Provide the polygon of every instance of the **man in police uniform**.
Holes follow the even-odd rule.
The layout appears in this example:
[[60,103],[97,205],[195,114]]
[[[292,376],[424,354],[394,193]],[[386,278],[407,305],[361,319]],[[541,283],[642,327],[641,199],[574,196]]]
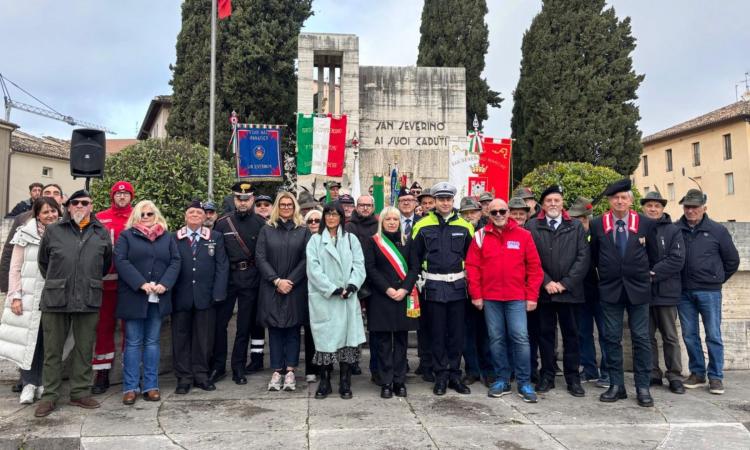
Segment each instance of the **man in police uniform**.
[[227,327],[234,311],[235,301],[238,306],[236,321],[236,334],[231,358],[232,378],[237,384],[247,384],[245,368],[251,329],[256,317],[259,280],[259,273],[255,264],[255,246],[260,229],[266,224],[265,220],[253,212],[253,203],[254,197],[251,184],[247,182],[237,182],[232,187],[236,209],[217,220],[214,229],[223,235],[225,247],[230,264],[229,286],[226,300],[214,305],[216,309],[216,331],[214,343],[212,367],[210,374],[210,381],[215,382],[225,376],[227,353]]
[[457,213],[453,206],[456,188],[445,181],[432,186],[431,192],[436,199],[435,211],[430,212],[415,224],[412,233],[414,241],[412,248],[413,256],[422,263],[422,276],[425,281],[423,291],[429,313],[428,317],[432,346],[433,368],[436,378],[433,392],[437,395],[445,395],[447,386],[462,394],[470,394],[470,389],[461,382],[460,360],[464,342],[464,328],[465,306],[467,299],[467,283],[464,270],[464,260],[473,236],[473,227]]

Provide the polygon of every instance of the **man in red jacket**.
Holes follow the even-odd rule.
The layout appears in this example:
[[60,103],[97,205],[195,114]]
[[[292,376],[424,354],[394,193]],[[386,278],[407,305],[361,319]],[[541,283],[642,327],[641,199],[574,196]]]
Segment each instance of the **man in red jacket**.
[[[96,341],[92,363],[95,374],[95,380],[91,390],[93,394],[102,394],[109,388],[109,374],[115,354],[114,334],[116,325],[115,312],[117,301],[117,282],[118,276],[113,264],[108,273],[103,279],[103,287],[102,304],[99,310],[99,318],[97,329]],[[112,186],[110,191],[111,207],[95,215],[109,232],[113,247],[119,236],[120,232],[124,229],[132,210],[131,203],[134,197],[134,189],[128,181],[118,181]]]
[[508,360],[507,346],[511,344],[519,395],[527,402],[537,402],[537,396],[530,382],[530,354],[525,312],[535,310],[543,275],[540,261],[534,241],[529,231],[522,228],[508,216],[508,206],[503,199],[495,199],[489,205],[490,223],[476,233],[470,246],[466,260],[466,270],[469,292],[472,304],[479,309],[484,309],[490,342],[490,349],[493,365],[498,378],[489,388],[488,396],[498,397],[511,392],[509,381],[511,370]]

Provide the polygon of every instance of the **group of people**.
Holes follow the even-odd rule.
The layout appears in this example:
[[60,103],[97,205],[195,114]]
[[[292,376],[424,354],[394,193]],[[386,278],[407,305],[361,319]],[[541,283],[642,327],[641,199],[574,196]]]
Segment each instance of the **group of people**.
[[[44,185],[28,211],[18,216],[3,252],[7,298],[0,328],[0,357],[14,361],[21,368],[20,402],[40,401],[34,414],[41,418],[54,411],[60,398],[63,356],[70,354],[70,404],[85,408],[100,407],[92,395],[106,392],[115,351],[116,321],[123,321],[123,404],[159,400],[160,334],[164,318],[170,315],[176,394],[186,394],[194,387],[211,392],[227,374],[228,358],[233,382],[246,385],[248,374],[262,370],[267,329],[271,371],[269,391],[295,391],[304,329],[305,380],[318,383],[315,398],[324,399],[333,392],[332,371],[339,368],[338,395],[351,399],[351,376],[361,374],[360,351],[369,334],[370,370],[383,398],[406,395],[408,331],[417,330],[419,365],[414,372],[433,384],[434,395],[445,395],[447,388],[468,395],[472,384],[482,380],[492,398],[510,393],[513,380],[523,401],[537,402],[537,393],[555,389],[560,324],[563,373],[569,394],[581,398],[587,381],[607,389],[599,399],[610,403],[627,397],[623,376],[622,334],[626,309],[632,342],[637,402],[642,406],[653,406],[649,388],[666,380],[674,393],[708,384],[711,393],[722,394],[721,287],[738,268],[739,257],[727,229],[707,218],[704,193],[691,189],[681,201],[685,214],[676,224],[663,212],[667,200],[652,192],[640,201],[645,215],[634,211],[630,180],[621,180],[606,187],[610,211],[593,219],[591,200],[578,197],[566,211],[563,190],[551,185],[537,199],[529,188],[520,188],[508,202],[489,193],[463,199],[455,209],[456,188],[443,181],[424,191],[418,183],[398,193],[396,205],[374,214],[373,196],[339,194],[340,185],[328,186],[328,203],[321,204],[309,192],[256,195],[250,182],[237,182],[220,218],[214,203],[195,200],[186,205],[183,225],[173,232],[152,200],[136,200],[133,185],[121,180],[110,188],[111,207],[94,215],[91,194],[77,190],[63,204],[60,186]],[[690,363],[688,379],[683,380],[676,322],[677,313]],[[666,371],[661,372],[655,336],[657,329],[663,341]],[[705,326],[709,360],[706,367],[699,332],[701,318]],[[236,308],[236,331],[230,356],[228,327]],[[593,328],[598,330],[601,358],[597,364]]]

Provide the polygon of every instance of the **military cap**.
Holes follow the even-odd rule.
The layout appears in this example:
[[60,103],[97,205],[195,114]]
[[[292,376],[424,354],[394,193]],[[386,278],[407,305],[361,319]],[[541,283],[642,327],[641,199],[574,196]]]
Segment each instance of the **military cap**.
[[477,211],[482,209],[481,205],[472,197],[468,196],[462,198],[460,204],[459,212]]
[[526,212],[530,211],[530,208],[526,203],[523,198],[519,197],[513,197],[508,201],[508,206],[509,210],[518,209],[522,209],[526,211]]
[[494,196],[491,192],[485,191],[486,192],[482,192],[479,197],[479,202],[491,201],[494,200]]
[[662,204],[662,206],[666,206],[668,200],[662,198],[661,194],[657,191],[649,191],[646,196],[640,199],[640,205],[644,205],[650,201],[656,201]]
[[252,184],[248,182],[244,181],[239,181],[234,184],[231,189],[234,195],[242,200],[246,200],[250,198],[254,193],[252,189]]
[[255,197],[255,201],[254,203],[256,204],[260,202],[264,202],[273,203],[273,199],[271,196],[264,194],[259,194],[259,195]]
[[204,211],[216,211],[216,207],[214,202],[210,201],[207,201],[202,203],[202,207]]
[[342,187],[342,184],[338,181],[333,180],[326,182],[325,185],[328,189],[330,189],[335,187],[340,188]]
[[417,189],[422,190],[422,188],[420,184],[416,181],[414,181],[411,186],[410,189],[411,190]]
[[424,189],[417,197],[417,200],[420,201],[425,197],[429,197],[434,198],[429,188],[426,188],[428,189]]
[[355,202],[352,196],[348,194],[343,194],[338,197],[338,202],[341,204],[350,204],[354,206]]
[[563,191],[562,192],[562,187],[558,185],[552,185],[548,187],[542,192],[542,193],[540,197],[540,203],[544,201],[545,197],[551,194],[555,194],[556,193],[562,195]]
[[80,198],[86,198],[84,197],[92,198],[90,193],[86,190],[85,189],[81,189],[74,192],[68,199],[65,203],[65,207],[69,205],[71,201]]
[[399,198],[407,196],[413,196],[413,194],[408,190],[404,187],[401,187],[401,188],[398,193],[397,197]]
[[678,203],[685,206],[702,206],[706,204],[707,197],[701,190],[697,189],[689,189],[686,194]]
[[186,206],[185,210],[187,211],[189,209],[194,208],[203,210],[203,206],[199,199],[193,199],[193,200],[189,202]]
[[437,198],[444,197],[455,197],[457,191],[456,187],[447,182],[443,181],[444,182],[439,182],[434,185],[431,189],[432,195]]
[[521,187],[517,188],[515,192],[513,194],[514,197],[519,197],[525,200],[526,199],[535,199],[535,197],[531,189],[527,187]]
[[632,186],[632,182],[629,178],[626,178],[610,183],[607,187],[603,193],[603,195],[608,197],[618,194],[616,193],[631,191]]
[[572,217],[579,217],[593,215],[593,209],[592,200],[586,197],[578,196],[568,210],[569,215]]

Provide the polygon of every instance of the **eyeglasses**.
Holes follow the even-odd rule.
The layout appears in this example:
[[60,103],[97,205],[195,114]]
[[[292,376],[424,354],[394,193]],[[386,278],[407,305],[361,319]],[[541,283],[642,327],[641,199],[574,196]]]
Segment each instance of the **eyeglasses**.
[[153,212],[142,212],[141,214],[141,218],[151,217],[155,216],[155,213]]
[[91,203],[91,201],[89,200],[70,200],[70,204],[73,206],[80,206],[78,205],[85,207],[89,206]]
[[500,209],[498,210],[493,210],[489,211],[490,215],[495,216],[503,216],[507,214],[509,210],[505,209]]
[[330,212],[326,212],[325,215],[327,217],[339,217],[339,216],[338,212],[334,211],[328,211]]
[[309,219],[305,222],[308,224],[318,224],[322,221],[318,218],[311,218],[313,219]]
[[357,207],[368,208],[366,209],[373,208],[374,205],[372,204],[361,204],[361,203],[357,205]]
[[279,208],[286,209],[290,209],[294,207],[294,204],[292,203],[280,203],[279,206]]

